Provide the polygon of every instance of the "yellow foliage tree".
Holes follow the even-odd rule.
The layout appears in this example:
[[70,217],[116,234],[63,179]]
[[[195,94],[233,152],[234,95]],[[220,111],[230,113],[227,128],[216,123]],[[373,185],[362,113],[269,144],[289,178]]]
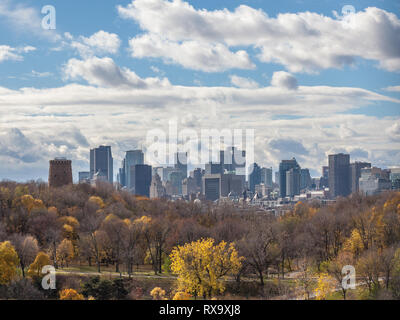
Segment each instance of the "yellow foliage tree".
[[101,197],[96,196],[92,196],[89,198],[89,202],[91,202],[95,204],[100,208],[104,208],[105,205],[104,202]]
[[38,199],[34,199],[31,195],[27,194],[21,197],[21,203],[24,208],[30,213],[33,209],[42,208],[44,207],[42,200]]
[[28,275],[32,277],[33,276],[40,276],[42,272],[42,268],[47,265],[50,265],[50,258],[47,254],[43,252],[39,252],[36,257],[34,261],[29,267],[28,271]]
[[353,229],[349,238],[345,241],[344,246],[344,250],[353,254],[356,259],[364,249],[364,245],[360,234],[358,230],[357,229]]
[[9,241],[5,241],[0,243],[0,284],[4,285],[10,283],[15,277],[17,273],[17,267],[19,264],[19,259],[17,253],[12,245]]
[[153,298],[153,300],[165,300],[165,297],[166,291],[159,287],[154,287],[150,293],[150,294]]
[[205,298],[209,298],[214,294],[222,293],[225,289],[223,278],[228,274],[237,272],[241,267],[241,262],[243,258],[239,256],[233,244],[228,245],[223,241],[217,245],[214,245],[214,239],[203,239],[174,248],[170,256],[171,260],[171,270],[178,275],[178,289],[181,291],[189,292],[195,296],[202,296]]
[[65,289],[60,292],[60,300],[84,300],[84,296],[83,295],[78,293],[76,290],[72,289]]
[[317,286],[314,291],[316,298],[316,300],[325,300],[328,296],[331,292],[332,293],[335,288],[335,280],[330,276],[326,273],[321,273],[318,278]]
[[174,295],[173,300],[191,300],[191,296],[192,297],[189,293],[181,291],[179,291]]
[[63,268],[64,264],[65,263],[67,267],[70,260],[73,258],[74,254],[74,249],[73,245],[71,241],[67,239],[63,239],[63,241],[58,245],[57,252],[58,261],[59,259]]

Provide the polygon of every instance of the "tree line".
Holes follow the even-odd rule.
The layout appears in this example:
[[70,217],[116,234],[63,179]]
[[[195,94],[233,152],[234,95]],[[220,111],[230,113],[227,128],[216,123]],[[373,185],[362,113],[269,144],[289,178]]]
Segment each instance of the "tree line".
[[[318,202],[297,203],[289,212],[278,217],[252,207],[237,207],[227,203],[219,206],[205,202],[199,205],[193,202],[175,201],[137,197],[126,192],[115,190],[110,184],[100,183],[94,187],[87,184],[72,185],[60,188],[49,188],[45,183],[33,182],[22,184],[3,180],[0,185],[0,285],[7,286],[15,276],[11,270],[14,262],[22,279],[37,274],[42,263],[51,264],[56,268],[65,268],[72,264],[94,266],[99,273],[106,266],[112,266],[117,273],[125,273],[130,277],[134,275],[135,266],[149,264],[155,274],[170,273],[177,275],[177,291],[182,296],[187,295],[209,297],[223,293],[225,289],[224,280],[228,275],[240,286],[243,280],[257,282],[261,297],[270,279],[296,278],[296,284],[292,289],[298,296],[324,298],[336,290],[346,300],[350,291],[343,287],[342,267],[349,264],[355,267],[357,280],[365,289],[362,298],[400,299],[400,192],[389,192],[376,196],[365,196],[354,194],[347,198],[338,199],[333,205],[323,206]],[[203,263],[208,259],[219,262],[212,265]],[[72,296],[69,290],[63,296]]]

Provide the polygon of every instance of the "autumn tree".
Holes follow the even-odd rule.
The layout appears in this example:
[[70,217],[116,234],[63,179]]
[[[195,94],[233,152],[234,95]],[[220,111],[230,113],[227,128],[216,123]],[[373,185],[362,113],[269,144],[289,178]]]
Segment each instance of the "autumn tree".
[[41,252],[38,253],[34,261],[29,267],[28,271],[28,275],[32,277],[39,277],[42,273],[43,266],[50,265],[50,257],[45,253],[41,251]]
[[89,201],[85,205],[80,223],[80,230],[83,234],[82,236],[87,235],[88,244],[89,244],[97,265],[98,272],[101,272],[101,250],[99,240],[99,229],[105,217],[101,210],[104,206],[102,199],[98,197],[91,197]]
[[172,228],[171,224],[167,218],[156,218],[152,219],[145,216],[141,218],[142,230],[145,241],[147,245],[148,252],[150,256],[151,263],[153,267],[155,274],[162,273],[162,257],[167,239],[167,237],[170,232]]
[[141,220],[136,220],[132,221],[128,219],[125,219],[124,222],[127,227],[122,230],[124,231],[122,235],[123,239],[122,243],[123,247],[123,255],[126,262],[128,274],[131,276],[133,268],[135,253],[139,248],[139,244],[141,237]]
[[201,295],[205,298],[209,298],[214,294],[222,293],[225,289],[223,279],[226,275],[237,272],[241,265],[242,258],[239,256],[232,242],[230,245],[223,241],[216,246],[213,239],[203,239],[174,248],[171,254],[171,270],[178,275],[178,284],[179,290],[189,292],[196,297]]
[[15,277],[17,273],[17,267],[19,264],[19,259],[17,253],[12,245],[9,241],[5,241],[0,243],[0,284],[9,284]]
[[342,273],[344,265],[345,266],[351,266],[354,264],[354,260],[352,256],[349,252],[343,251],[338,254],[338,256],[334,259],[332,259],[329,263],[328,261],[327,270],[328,274],[332,276],[336,281],[337,286],[341,289],[341,292],[344,300],[346,299],[346,295],[348,290],[348,286],[344,285],[343,281],[346,275]]
[[317,286],[314,291],[315,292],[315,296],[317,300],[326,300],[329,295],[334,291],[335,287],[335,282],[334,280],[329,274],[325,273],[321,273],[318,278],[317,282]]
[[14,234],[11,238],[12,243],[18,255],[22,272],[23,277],[25,277],[25,268],[31,264],[34,260],[39,250],[38,241],[32,236],[27,236],[19,234]]
[[124,237],[127,231],[128,226],[118,217],[110,213],[104,220],[101,226],[102,231],[104,231],[112,251],[112,257],[114,258],[115,266],[115,272],[121,272],[119,267],[123,257],[123,247]]
[[61,267],[64,267],[64,262],[67,267],[69,262],[73,257],[74,255],[74,249],[71,240],[65,239],[63,239],[61,243],[58,246],[57,250],[58,260],[61,261]]
[[84,300],[84,296],[83,295],[78,293],[76,290],[72,289],[63,289],[60,293],[60,300]]
[[277,260],[280,253],[276,243],[276,240],[273,228],[270,223],[256,220],[256,222],[250,225],[248,234],[238,242],[238,249],[241,255],[242,255],[246,258],[246,262],[257,274],[259,278],[261,286],[264,286],[264,275],[269,273],[268,272],[269,267]]

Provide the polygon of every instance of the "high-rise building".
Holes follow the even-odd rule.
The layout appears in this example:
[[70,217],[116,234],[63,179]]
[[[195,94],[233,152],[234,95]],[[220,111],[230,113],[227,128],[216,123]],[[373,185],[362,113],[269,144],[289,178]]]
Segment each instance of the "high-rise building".
[[272,168],[267,168],[263,167],[262,169],[261,167],[261,183],[267,186],[268,187],[272,187]]
[[221,174],[213,174],[211,175],[204,175],[203,180],[203,194],[205,195],[205,199],[210,201],[214,201],[220,198],[221,188],[220,189],[221,179]]
[[90,183],[90,173],[89,171],[85,171],[83,172],[78,172],[78,179],[79,183]]
[[392,189],[397,190],[399,190],[400,188],[400,168],[391,168],[390,171],[390,178],[392,185]]
[[279,179],[280,181],[279,171],[278,171],[276,172],[275,173],[275,181],[274,181],[276,185],[278,185],[279,188]]
[[144,154],[142,150],[128,150],[130,151],[126,151],[126,154],[124,159],[125,177],[125,186],[131,189],[134,187],[134,182],[131,175],[131,167],[135,166],[136,165],[143,165],[144,163]]
[[295,158],[290,159],[292,160],[282,160],[279,166],[279,179],[280,197],[284,199],[287,195],[286,190],[287,190],[286,183],[286,172],[291,169],[299,167],[299,166]]
[[342,196],[347,197],[350,193],[350,155],[348,154],[338,153],[340,154],[329,155],[329,187],[330,197],[334,198],[338,196]]
[[90,179],[93,179],[95,174],[99,176],[105,177],[108,182],[113,183],[113,161],[112,154],[110,146],[100,146],[90,150]]
[[305,168],[306,169],[300,169],[300,190],[303,190],[311,187],[312,183],[311,175],[310,174],[309,169]]
[[248,182],[249,180],[249,187],[250,191],[255,192],[255,185],[257,185],[261,183],[261,168],[255,163],[254,162],[251,166],[250,170],[251,172],[249,175]]
[[119,171],[117,175],[117,179],[118,183],[122,186],[126,186],[126,178],[125,163],[125,159],[123,159],[121,163],[121,168],[119,168]]
[[246,167],[246,151],[242,150],[240,150],[237,148],[232,146],[227,148],[223,151],[222,149],[220,152],[220,162],[222,165],[222,173],[224,173],[224,171],[230,172],[234,172],[238,175],[245,175]]
[[301,177],[300,171],[300,167],[294,167],[286,171],[286,196],[288,197],[292,197],[300,194],[300,175]]
[[357,193],[359,190],[359,179],[361,176],[361,169],[364,168],[369,168],[371,167],[371,163],[363,162],[355,162],[350,164],[350,171],[351,189],[351,193]]
[[319,182],[319,189],[322,190],[329,187],[329,166],[323,166],[322,169],[322,175]]
[[169,177],[169,180],[172,186],[172,194],[175,195],[182,195],[182,181],[185,179],[184,174],[183,172],[179,170],[172,171]]
[[182,180],[187,177],[187,153],[183,152],[177,152],[175,155],[175,166],[174,164],[175,170],[182,172]]
[[143,196],[150,197],[150,187],[152,179],[152,167],[148,165],[141,164],[137,164],[130,167],[130,175],[131,183],[133,186],[131,189],[134,194]]
[[220,163],[214,163],[210,162],[210,163],[205,164],[205,174],[209,175],[212,174],[223,174],[223,165]]
[[49,161],[50,166],[49,167],[49,177],[48,182],[50,188],[59,187],[73,183],[72,174],[71,160],[67,160],[66,158],[57,158]]
[[156,174],[152,176],[152,179],[150,189],[150,198],[161,198],[165,197],[166,193],[166,191],[162,183],[160,176],[156,173]]
[[359,191],[364,194],[369,195],[375,195],[385,190],[389,190],[392,188],[392,184],[389,178],[387,171],[379,168],[374,167],[370,168],[366,167],[361,169],[361,176],[359,180]]
[[201,193],[202,191],[202,178],[205,173],[205,171],[200,168],[197,168],[191,172],[190,175],[194,180],[196,185],[197,191]]
[[189,196],[197,193],[197,188],[195,179],[192,177],[190,176],[182,180],[182,195],[185,196]]

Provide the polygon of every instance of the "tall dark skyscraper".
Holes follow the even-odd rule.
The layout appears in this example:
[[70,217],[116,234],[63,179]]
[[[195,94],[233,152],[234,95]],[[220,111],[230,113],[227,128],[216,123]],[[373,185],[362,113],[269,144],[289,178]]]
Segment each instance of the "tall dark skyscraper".
[[143,196],[150,197],[150,189],[152,177],[152,167],[148,165],[140,164],[138,164],[130,167],[130,171],[131,181],[133,184],[133,188],[131,189],[135,195],[139,195]]
[[301,171],[300,167],[297,166],[290,169],[286,171],[286,196],[291,197],[295,196],[300,194],[301,178]]
[[123,159],[121,164],[121,168],[119,168],[118,177],[117,176],[118,183],[122,186],[126,186],[126,178],[125,163],[125,159]]
[[249,175],[249,180],[248,178],[249,183],[249,187],[250,191],[255,192],[255,185],[257,185],[261,183],[261,168],[255,163],[251,165],[253,168],[252,172]]
[[307,188],[311,186],[312,182],[311,176],[309,171],[310,170],[306,168],[300,170],[300,190],[306,189]]
[[182,173],[183,178],[186,178],[187,176],[187,153],[181,152],[179,152],[175,154],[175,165],[174,165],[176,170]]
[[144,153],[140,150],[129,150],[131,151],[127,151],[125,156],[123,165],[124,165],[125,182],[124,186],[129,187],[127,188],[131,189],[134,187],[134,182],[131,178],[131,167],[140,164],[144,164]]
[[299,166],[295,158],[294,158],[290,160],[282,160],[279,166],[279,179],[280,197],[285,198],[287,195],[286,176],[286,172],[291,169],[294,168],[298,168]]
[[351,191],[350,180],[350,155],[341,153],[339,154],[329,155],[329,187],[330,197],[334,198],[338,196],[343,196],[345,197],[349,195]]
[[202,192],[202,178],[205,173],[201,168],[197,168],[193,171],[192,171],[190,176],[194,178],[195,184],[196,184],[197,192]]
[[371,168],[371,163],[363,162],[355,162],[350,164],[350,169],[351,189],[351,193],[357,193],[359,190],[359,179],[361,176],[361,169],[364,168]]
[[244,175],[246,167],[246,151],[242,150],[237,149],[239,148],[233,147],[229,147],[224,151],[220,151],[220,164],[221,162],[223,168],[222,171],[227,170],[225,171],[231,172],[235,171],[237,175],[238,174]]
[[100,146],[90,150],[90,177],[92,180],[95,174],[96,174],[103,179],[113,184],[113,161],[112,154],[110,146]]
[[263,167],[262,169],[261,167],[261,183],[262,183],[269,187],[272,187],[272,168],[267,168]]

